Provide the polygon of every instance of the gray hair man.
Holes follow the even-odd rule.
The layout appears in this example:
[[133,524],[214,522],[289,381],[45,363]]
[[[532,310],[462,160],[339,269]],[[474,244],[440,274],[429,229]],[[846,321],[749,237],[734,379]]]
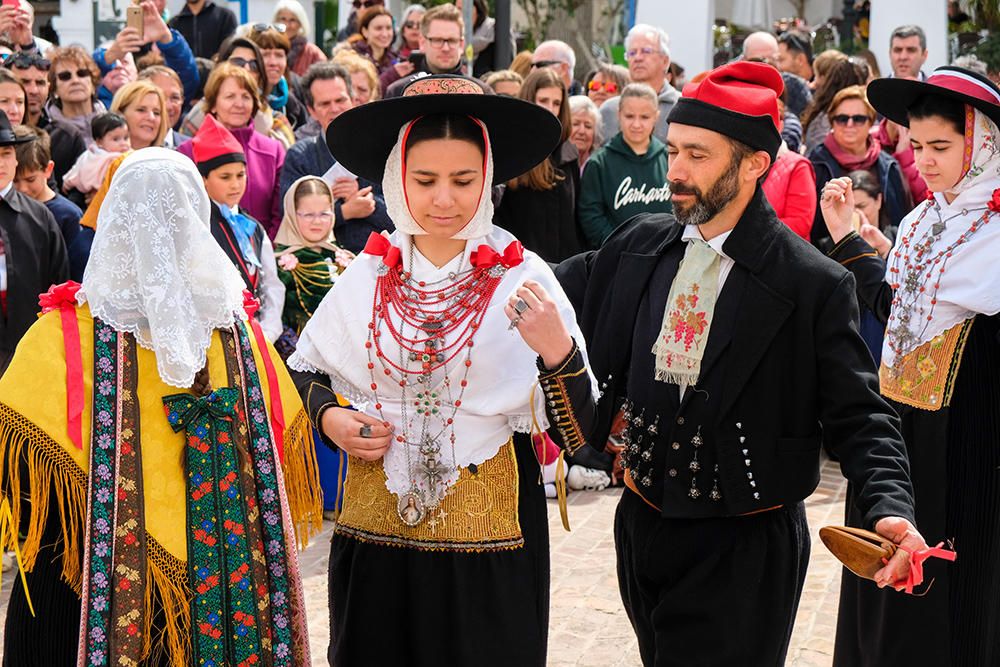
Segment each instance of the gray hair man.
[[926,80],[926,76],[922,68],[927,59],[928,55],[926,34],[920,26],[914,25],[905,25],[896,28],[892,33],[890,39],[890,59],[892,70],[892,77]]
[[[632,82],[645,83],[657,92],[660,113],[652,135],[665,143],[667,134],[667,117],[680,96],[679,92],[666,81],[670,63],[669,36],[663,29],[647,24],[636,24],[628,33],[625,40],[625,53]],[[609,139],[619,133],[619,98],[615,97],[606,101],[600,108],[605,136]]]
[[576,59],[574,50],[565,42],[558,40],[547,40],[538,45],[532,55],[532,68],[551,67],[559,73],[567,88],[567,95],[579,94],[580,90],[574,90],[573,74],[575,69]]

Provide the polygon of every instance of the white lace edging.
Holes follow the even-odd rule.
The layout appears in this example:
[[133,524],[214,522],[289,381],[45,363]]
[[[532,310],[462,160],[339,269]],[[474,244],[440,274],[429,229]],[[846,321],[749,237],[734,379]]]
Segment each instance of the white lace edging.
[[[531,434],[533,431],[533,422],[531,414],[517,414],[508,416],[508,422],[513,432]],[[550,424],[543,409],[540,413],[536,414],[538,425],[541,430],[545,431],[549,428]]]
[[372,396],[360,390],[337,373],[317,367],[306,359],[303,355],[296,351],[287,360],[288,367],[296,371],[318,373],[327,375],[331,383],[331,390],[348,400],[352,407],[360,411],[366,411],[370,404],[374,402]]

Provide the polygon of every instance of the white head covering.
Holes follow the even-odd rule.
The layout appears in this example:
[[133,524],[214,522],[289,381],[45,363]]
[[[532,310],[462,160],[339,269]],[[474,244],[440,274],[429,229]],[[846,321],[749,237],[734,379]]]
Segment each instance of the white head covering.
[[[996,315],[1000,310],[1000,264],[997,260],[997,250],[1000,246],[1000,213],[992,213],[987,224],[981,225],[969,239],[954,249],[951,257],[947,258],[939,280],[927,280],[926,273],[918,278],[926,290],[907,300],[912,306],[905,309],[894,306],[887,323],[882,355],[883,364],[892,369],[898,354],[903,356],[976,314]],[[989,117],[967,105],[965,174],[947,194],[957,195],[950,204],[942,193],[935,193],[933,199],[922,203],[903,219],[898,231],[896,243],[887,260],[887,282],[901,284],[897,291],[905,289],[906,276],[911,270],[899,244],[909,236],[915,243],[931,235],[932,226],[943,222],[945,226],[925,256],[934,257],[953,244],[970,229],[971,224],[983,216],[995,190],[1000,188],[1000,132]],[[940,286],[935,290],[931,288],[935,281]]]
[[171,150],[153,147],[134,152],[124,160],[115,175],[99,213],[97,229],[78,300],[89,303],[92,314],[119,331],[132,333],[140,345],[156,353],[158,373],[166,384],[183,388],[190,387],[198,370],[203,368],[213,329],[231,326],[242,311],[244,283],[209,231],[210,203],[199,173],[191,160]]
[[[397,230],[411,236],[423,235],[427,233],[412,216],[406,199],[404,161],[405,143],[408,132],[413,125],[421,119],[417,119],[406,124],[400,129],[398,140],[388,157],[383,177],[383,191],[387,212]],[[488,132],[479,120],[472,118],[475,123],[482,128],[486,153],[484,163],[484,184],[477,209],[471,220],[451,238],[465,240],[475,239],[487,236],[492,233],[494,209],[491,196],[491,187],[494,172],[492,150]]]

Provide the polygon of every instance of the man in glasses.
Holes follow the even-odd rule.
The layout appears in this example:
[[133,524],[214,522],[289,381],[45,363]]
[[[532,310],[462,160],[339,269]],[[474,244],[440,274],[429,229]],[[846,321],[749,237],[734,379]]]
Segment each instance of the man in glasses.
[[799,31],[789,30],[778,36],[778,56],[776,64],[782,72],[789,72],[798,76],[808,82],[812,80],[814,76],[812,65],[813,53],[810,35]]
[[416,77],[424,73],[431,74],[462,74],[462,57],[464,49],[464,24],[461,12],[455,5],[448,3],[428,10],[421,21],[419,43],[419,50],[422,56],[414,56],[414,74],[398,79],[395,75],[395,71],[392,67],[380,76],[384,97],[398,97],[406,86]]
[[547,40],[538,45],[532,55],[532,68],[551,67],[559,73],[565,84],[569,95],[585,94],[581,85],[573,79],[576,61],[575,51],[567,44],[559,40]]
[[224,6],[215,4],[212,0],[187,0],[184,7],[170,22],[170,27],[178,31],[190,46],[195,56],[211,59],[217,52],[223,41],[235,32],[237,25],[237,20],[233,11]]
[[[667,117],[680,97],[680,93],[668,82],[667,77],[670,65],[669,36],[660,28],[646,24],[637,24],[628,33],[625,40],[626,58],[631,81],[650,85],[658,95],[660,113],[653,130],[653,136],[666,143],[667,135]],[[618,114],[620,98],[615,97],[606,101],[600,108],[605,136],[613,138],[620,130]]]
[[[766,32],[756,32],[748,35],[743,44],[743,60],[764,62],[777,68],[780,56],[778,40],[773,34]],[[785,98],[786,108],[798,117],[805,109],[812,100],[812,94],[807,82],[801,77],[788,71],[781,71],[785,87]]]

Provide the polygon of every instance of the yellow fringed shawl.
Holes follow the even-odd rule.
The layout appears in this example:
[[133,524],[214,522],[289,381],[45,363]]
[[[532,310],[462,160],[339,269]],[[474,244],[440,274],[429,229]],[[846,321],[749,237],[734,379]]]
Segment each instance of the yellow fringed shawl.
[[[21,548],[25,570],[31,571],[37,557],[51,499],[54,492],[62,531],[62,578],[80,595],[82,580],[81,574],[93,390],[93,320],[86,305],[77,308],[84,384],[83,449],[77,449],[67,434],[65,353],[59,312],[44,314],[24,336],[6,373],[0,380],[0,477],[10,499],[15,528],[21,523],[22,492],[30,499],[31,511],[27,535]],[[149,559],[147,595],[156,595],[166,612],[167,627],[159,641],[180,666],[189,647],[190,619],[186,564],[186,486],[183,462],[184,434],[172,431],[166,419],[161,398],[179,391],[160,380],[153,352],[137,346],[138,380],[145,517]],[[298,544],[305,548],[311,535],[322,530],[322,501],[311,426],[296,389],[275,349],[268,343],[265,353],[270,355],[277,374],[285,420],[283,477]],[[228,387],[221,338],[214,333],[208,355],[212,386]],[[267,406],[270,398],[259,347],[250,336]],[[18,462],[23,455],[27,461],[28,487],[23,487]],[[0,536],[0,546],[10,548],[17,533]]]

